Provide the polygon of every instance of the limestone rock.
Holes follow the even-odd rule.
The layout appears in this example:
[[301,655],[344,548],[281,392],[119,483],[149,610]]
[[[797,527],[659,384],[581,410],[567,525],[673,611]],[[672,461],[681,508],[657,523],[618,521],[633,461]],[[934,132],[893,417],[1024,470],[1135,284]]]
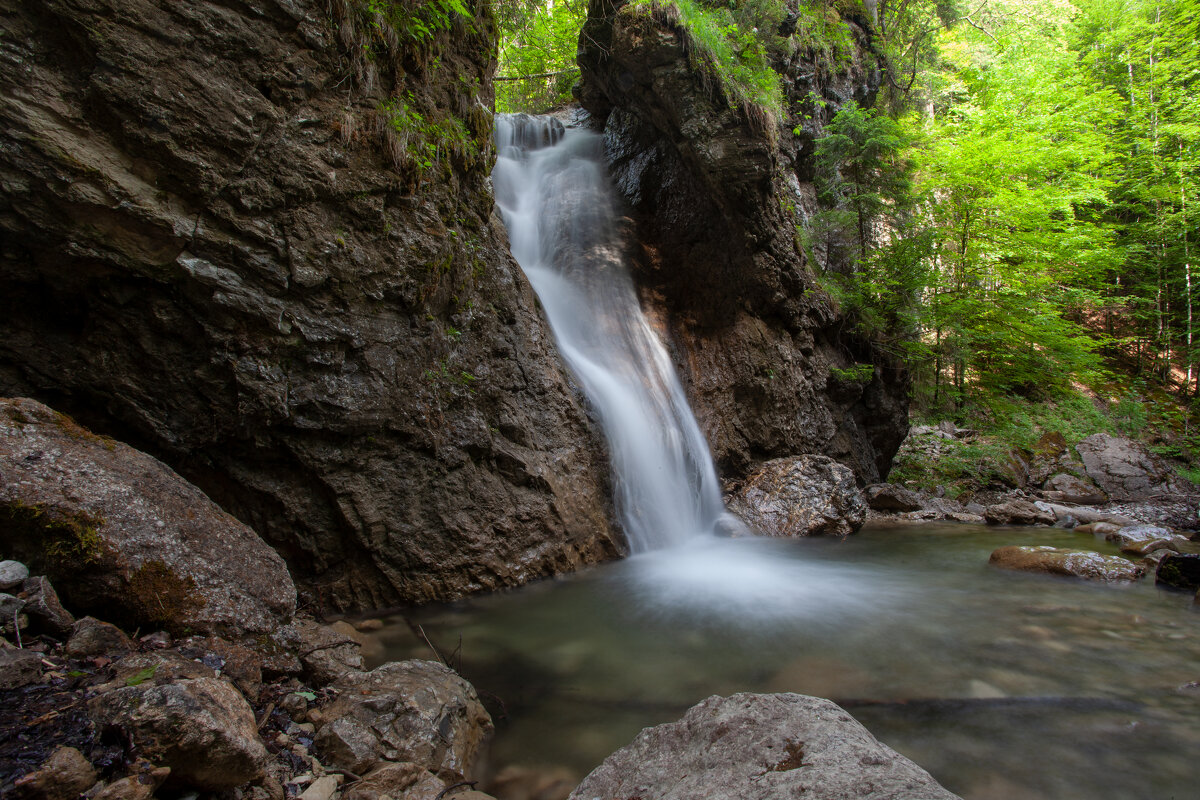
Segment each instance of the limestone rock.
[[29,570],[23,563],[12,560],[0,561],[0,591],[9,591],[21,585],[29,576]]
[[1140,443],[1124,438],[1098,433],[1086,438],[1076,446],[1089,477],[1116,502],[1145,500],[1156,494],[1167,494],[1181,491],[1178,481],[1170,469],[1145,449]]
[[[0,395],[52,400],[89,427],[143,446],[280,549],[325,607],[375,608],[493,589],[594,563],[620,549],[608,524],[604,453],[562,368],[529,286],[510,254],[489,190],[494,22],[486,10],[439,46],[436,70],[383,23],[376,37],[364,1],[284,0],[249,3],[93,0],[7,4],[0,88],[0,152],[4,153],[0,230]],[[413,113],[463,124],[464,142],[427,173],[407,156],[380,106],[404,97]],[[263,575],[257,590],[284,593],[286,582]]]
[[[470,774],[475,759],[494,727],[471,685],[444,665],[425,661],[388,662],[369,673],[350,672],[332,684],[342,695],[322,712],[322,718],[328,720],[314,741],[318,754],[330,764],[349,770],[351,762],[363,770],[376,761],[413,762],[448,780],[461,780]],[[369,745],[368,738],[374,742],[372,756],[362,750]]]
[[[818,452],[850,465],[864,485],[884,479],[907,429],[907,374],[902,364],[850,327],[816,281],[794,235],[819,209],[814,183],[814,143],[834,115],[850,100],[869,106],[882,77],[865,29],[848,14],[843,20],[853,55],[833,70],[815,70],[801,48],[779,60],[787,119],[755,125],[746,118],[738,103],[728,104],[690,57],[685,31],[649,4],[594,2],[580,39],[581,103],[603,127],[609,171],[636,227],[639,254],[634,279],[643,288],[642,302],[673,353],[697,416],[723,474],[740,478],[763,460]],[[818,244],[822,267],[848,265],[843,256]],[[805,100],[810,91],[822,96],[819,110]]]
[[1189,540],[1185,537],[1174,534],[1171,530],[1153,525],[1124,526],[1117,530],[1105,533],[1105,539],[1118,547],[1124,552],[1142,556],[1157,549],[1179,550]]
[[0,401],[0,465],[11,479],[0,487],[0,506],[10,518],[10,546],[54,581],[68,603],[78,610],[97,611],[130,627],[160,625],[172,628],[237,634],[266,632],[289,620],[295,607],[295,590],[281,558],[249,529],[156,459],[122,444],[98,437],[43,405],[26,399]]
[[0,649],[0,689],[12,689],[28,685],[40,681],[42,672],[41,655],[32,651],[14,648],[10,649]]
[[996,549],[990,556],[989,563],[1000,568],[1085,578],[1107,582],[1134,581],[1141,577],[1144,567],[1121,557],[1104,555],[1090,551],[1083,551],[1047,546],[1007,546]]
[[27,774],[18,779],[13,786],[13,800],[75,800],[94,785],[98,776],[92,765],[85,756],[73,747],[59,746],[36,771]]
[[21,596],[26,601],[24,612],[36,621],[39,627],[57,636],[63,636],[69,634],[75,622],[74,616],[63,607],[49,579],[44,576],[37,576],[28,579],[23,583]]
[[89,617],[84,617],[75,622],[65,648],[68,654],[77,657],[120,654],[127,653],[134,649],[133,641],[114,625]]
[[984,516],[987,523],[993,525],[1054,525],[1056,517],[1052,512],[1045,511],[1028,501],[1019,499],[1012,499],[1005,502],[986,507]]
[[771,800],[801,796],[809,800],[953,800],[956,796],[944,789],[923,769],[879,742],[844,710],[827,700],[793,694],[760,695],[740,694],[725,698],[713,696],[690,709],[680,721],[643,730],[633,742],[610,756],[570,795],[571,800],[587,800],[642,797],[657,800]]
[[[443,795],[446,784],[422,766],[408,762],[384,764],[364,776],[363,780],[348,788],[342,795],[342,800],[382,800],[387,797],[408,800],[436,800]],[[446,796],[452,798],[458,795],[452,794]]]
[[875,484],[867,487],[864,491],[866,502],[871,509],[879,511],[894,511],[903,512],[916,511],[922,508],[922,499],[918,494],[901,486],[890,484]]
[[1087,504],[1107,503],[1107,494],[1091,483],[1068,473],[1060,473],[1051,477],[1043,484],[1043,488],[1060,493],[1060,499],[1068,503]]
[[1156,585],[1163,585],[1171,588],[1189,591],[1195,591],[1200,590],[1200,554],[1183,554],[1173,553],[1164,557],[1159,561],[1155,573],[1155,579]]
[[326,775],[315,779],[299,796],[299,800],[331,800],[339,785],[336,777],[331,775]]
[[157,764],[170,767],[172,781],[206,790],[217,791],[234,787],[263,775],[267,752],[258,735],[253,709],[230,684],[214,678],[195,678],[159,685],[145,684],[119,688],[97,696],[88,702],[88,712],[96,726],[116,725],[128,732],[141,755]]
[[826,456],[806,455],[767,462],[747,478],[730,503],[730,510],[759,533],[770,536],[847,535],[859,529],[865,520],[867,507],[850,469]]

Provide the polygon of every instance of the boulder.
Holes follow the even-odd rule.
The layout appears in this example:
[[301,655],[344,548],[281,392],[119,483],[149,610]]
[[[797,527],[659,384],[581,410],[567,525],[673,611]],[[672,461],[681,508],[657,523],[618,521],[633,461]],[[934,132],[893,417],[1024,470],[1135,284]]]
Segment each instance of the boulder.
[[210,791],[229,789],[262,776],[268,754],[258,735],[253,710],[233,686],[217,678],[194,678],[158,685],[152,683],[118,688],[95,697],[88,702],[88,713],[99,730],[108,725],[117,726],[128,734],[140,755],[171,770],[171,782]]
[[473,687],[449,668],[426,660],[387,663],[372,671],[347,673],[332,684],[341,696],[322,711],[321,719],[326,720],[314,740],[314,747],[325,763],[360,774],[378,761],[413,762],[448,781],[459,781],[470,774],[478,753],[493,731],[491,719],[480,703]]
[[49,579],[44,576],[38,576],[27,579],[23,584],[21,596],[26,602],[24,610],[36,623],[39,628],[59,637],[70,634],[76,620],[73,615],[63,607]]
[[632,743],[612,754],[575,789],[569,800],[644,798],[658,800],[773,800],[800,796],[808,800],[892,799],[953,800],[956,796],[939,785],[926,771],[881,743],[843,709],[827,700],[793,694],[739,694],[725,698],[713,696],[693,707],[680,721],[642,730]]
[[21,585],[29,576],[29,570],[23,563],[12,560],[0,561],[0,591],[9,591]]
[[30,399],[0,400],[0,467],[9,478],[0,488],[0,512],[9,530],[5,545],[54,581],[67,604],[76,610],[96,612],[127,626],[235,634],[267,633],[290,619],[295,607],[295,589],[282,559],[253,532],[156,459],[117,442],[94,435],[66,417]]
[[916,511],[922,508],[922,499],[918,494],[904,487],[892,484],[873,484],[864,489],[865,500],[871,509],[879,511],[902,512]]
[[13,800],[75,800],[96,783],[98,776],[90,761],[78,750],[72,747],[59,746],[36,771],[28,773],[17,780],[13,786]]
[[65,648],[68,655],[82,657],[99,655],[116,656],[132,651],[135,647],[131,639],[114,625],[89,617],[84,617],[74,623]]
[[1000,568],[1083,578],[1107,582],[1118,582],[1135,581],[1143,575],[1144,567],[1119,556],[1108,556],[1090,551],[1083,551],[1047,546],[1005,546],[994,551],[989,558],[989,563]]
[[1115,502],[1124,502],[1146,500],[1158,495],[1177,493],[1183,490],[1173,472],[1159,459],[1150,454],[1142,444],[1129,439],[1098,433],[1086,438],[1076,446],[1088,475]]
[[438,800],[442,797],[457,798],[458,793],[445,795],[446,784],[422,766],[409,762],[383,764],[364,776],[362,780],[354,784],[343,792],[341,800],[384,800],[384,798],[404,798],[404,800]]
[[297,653],[301,672],[307,681],[316,686],[323,686],[348,673],[361,672],[364,666],[358,642],[330,626],[319,623],[309,617],[299,617],[290,625],[275,633],[274,639],[285,643],[288,650]]
[[42,670],[41,654],[28,650],[13,648],[2,648],[0,652],[0,689],[14,689],[41,681]]
[[1077,504],[1099,504],[1107,502],[1108,498],[1106,494],[1092,483],[1067,473],[1059,473],[1047,479],[1043,485],[1044,489],[1058,493],[1060,501]]
[[731,499],[728,507],[748,525],[762,535],[787,537],[819,535],[845,536],[859,529],[865,521],[867,506],[856,484],[854,474],[849,468],[826,456],[805,455],[766,462],[750,475]]
[[1186,537],[1180,536],[1165,528],[1152,525],[1124,526],[1115,531],[1107,532],[1104,538],[1125,552],[1137,555],[1143,555],[1158,549],[1179,550],[1181,546],[1189,541]]
[[1164,557],[1159,561],[1155,573],[1155,583],[1170,588],[1195,592],[1200,589],[1200,554],[1186,554],[1172,553]]
[[984,514],[986,522],[991,525],[1053,525],[1057,519],[1054,513],[1040,508],[1033,503],[1019,498],[1015,498],[1005,502],[996,504],[986,507]]

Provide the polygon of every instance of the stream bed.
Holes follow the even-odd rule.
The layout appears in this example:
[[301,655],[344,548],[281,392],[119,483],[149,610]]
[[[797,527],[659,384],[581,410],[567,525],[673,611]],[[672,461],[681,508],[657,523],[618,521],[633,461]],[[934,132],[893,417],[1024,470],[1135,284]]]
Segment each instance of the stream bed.
[[[1200,688],[1187,685],[1200,679],[1200,610],[1193,610],[1191,595],[1156,589],[1149,580],[1133,585],[1114,585],[999,570],[986,564],[992,549],[1007,544],[1047,544],[1117,552],[1091,536],[1064,530],[933,524],[867,527],[845,540],[706,539],[683,547],[654,551],[525,588],[414,611],[408,616],[479,691],[498,725],[489,766],[567,767],[580,778],[645,727],[678,719],[687,708],[709,695],[742,692],[795,692],[830,698],[843,705],[879,739],[909,757],[966,800],[1099,800],[1105,798],[1192,798],[1200,780]],[[433,657],[403,620],[395,619],[380,632],[384,660]]]

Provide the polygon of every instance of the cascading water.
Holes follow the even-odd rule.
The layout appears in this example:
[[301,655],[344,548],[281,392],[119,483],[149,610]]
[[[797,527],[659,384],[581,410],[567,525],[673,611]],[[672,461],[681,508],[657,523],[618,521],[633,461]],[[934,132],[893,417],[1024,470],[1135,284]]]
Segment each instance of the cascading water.
[[556,118],[498,114],[495,131],[499,157],[493,172],[495,196],[509,232],[512,253],[529,279],[545,309],[562,354],[597,411],[610,447],[617,508],[632,551],[638,553],[683,544],[737,523],[725,511],[707,443],[689,407],[666,352],[643,315],[622,254],[608,182],[602,166],[602,142],[596,134],[565,128]]

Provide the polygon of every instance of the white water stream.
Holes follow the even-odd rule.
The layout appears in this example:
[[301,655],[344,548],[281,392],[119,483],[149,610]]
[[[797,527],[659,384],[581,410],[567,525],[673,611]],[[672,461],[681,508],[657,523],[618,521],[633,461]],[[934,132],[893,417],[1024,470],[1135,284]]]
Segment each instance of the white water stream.
[[614,207],[603,165],[602,141],[595,133],[565,128],[557,119],[519,114],[496,116],[496,141],[499,155],[493,174],[496,201],[508,229],[512,252],[533,286],[547,314],[562,355],[596,410],[610,447],[616,506],[632,552],[641,553],[711,538],[723,527],[741,525],[723,508],[720,487],[706,441],[690,409],[666,351],[642,314],[614,222]]

